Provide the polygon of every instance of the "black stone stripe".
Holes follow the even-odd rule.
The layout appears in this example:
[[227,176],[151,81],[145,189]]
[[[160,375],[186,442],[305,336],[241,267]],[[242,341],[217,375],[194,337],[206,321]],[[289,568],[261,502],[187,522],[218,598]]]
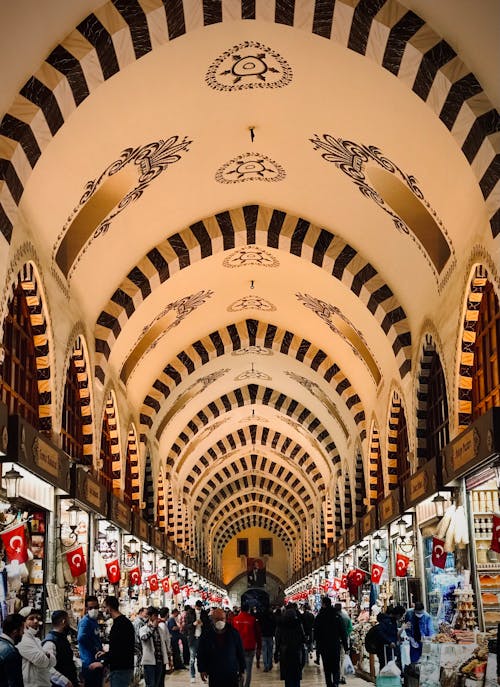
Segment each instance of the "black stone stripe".
[[157,271],[161,283],[167,280],[170,276],[168,263],[164,257],[156,247],[147,253],[147,257]]
[[357,52],[363,55],[365,54],[369,35],[374,16],[378,13],[381,7],[385,4],[386,0],[360,0],[354,12],[351,27],[348,44],[348,48]]
[[49,64],[66,77],[72,91],[77,108],[88,96],[90,92],[80,61],[61,45],[58,45],[45,60]]
[[180,234],[176,233],[167,239],[168,243],[174,251],[179,259],[179,264],[181,270],[190,265],[190,259],[189,252],[185,243]]
[[165,375],[169,376],[174,382],[177,385],[181,384],[182,379],[181,374],[170,364],[165,367],[163,371]]
[[135,311],[135,306],[133,300],[129,294],[128,294],[119,287],[114,293],[111,299],[114,302],[123,307],[129,318]]
[[483,175],[479,184],[484,198],[487,199],[491,192],[492,192],[500,177],[500,155],[496,154],[489,166]]
[[473,74],[470,73],[460,79],[451,86],[439,116],[447,128],[451,130],[464,103],[468,99],[479,93],[483,90],[481,86]]
[[493,237],[496,238],[496,236],[500,234],[500,207],[495,213],[490,220],[490,225]]
[[327,357],[326,353],[320,349],[319,349],[315,356],[314,357],[311,363],[311,368],[316,371],[323,362]]
[[196,341],[193,345],[194,350],[195,350],[200,357],[202,364],[206,364],[209,360],[209,356],[208,352],[204,346],[201,342],[202,341]]
[[0,179],[3,179],[6,183],[13,198],[17,205],[18,205],[21,199],[24,189],[12,163],[8,160],[4,159],[0,159]]
[[130,31],[136,59],[138,59],[151,51],[152,48],[146,16],[137,0],[112,0],[113,4],[124,18],[129,27]]
[[466,139],[462,147],[462,150],[469,163],[472,163],[485,138],[490,135],[500,130],[500,113],[494,109],[492,109],[477,118],[472,126]]
[[217,357],[223,356],[224,352],[224,344],[220,335],[218,331],[212,333],[208,336],[213,343],[217,353]]
[[294,255],[300,256],[303,243],[307,234],[307,232],[310,227],[310,222],[299,218],[297,221],[293,234],[291,238],[290,252]]
[[232,324],[227,327],[227,330],[232,341],[234,350],[237,350],[241,348],[241,340],[238,331],[237,327],[233,324]]
[[150,295],[151,291],[151,285],[147,276],[136,266],[131,270],[127,276],[130,281],[140,289],[141,293],[143,299],[145,299]]
[[313,255],[312,260],[313,264],[322,267],[326,252],[334,238],[333,234],[325,229],[321,229],[320,233],[316,241],[313,251]]
[[367,282],[377,274],[376,270],[374,269],[372,265],[368,263],[357,273],[353,280],[351,287],[351,291],[358,297],[362,287]]
[[32,76],[23,87],[20,92],[25,98],[39,107],[43,113],[50,131],[53,137],[64,123],[63,117],[56,99],[52,91],[40,81],[36,77]]
[[267,348],[272,349],[273,344],[277,333],[277,327],[274,325],[268,325],[267,327],[265,336],[264,341],[264,346]]
[[94,46],[99,59],[105,81],[119,71],[119,64],[111,37],[109,33],[94,14],[90,14],[85,20],[76,27],[87,40],[90,44]]
[[165,9],[167,21],[169,39],[172,40],[186,33],[185,18],[184,13],[183,0],[163,0],[163,4]]
[[256,9],[255,0],[242,0],[242,4],[241,19],[247,19],[251,20],[256,18]]
[[208,257],[212,255],[212,241],[208,232],[203,222],[200,221],[190,226],[190,230],[197,240],[200,246],[201,250],[201,259]]
[[168,386],[158,379],[156,379],[153,385],[153,388],[158,391],[163,395],[165,399],[169,396],[171,392]]
[[243,206],[243,213],[245,221],[247,234],[247,244],[254,245],[256,240],[256,230],[258,214],[259,206],[257,205],[253,205],[249,206]]
[[203,0],[203,10],[204,24],[205,26],[222,22],[222,0]]
[[282,211],[277,210],[273,210],[270,222],[269,221],[267,244],[269,247],[278,248],[279,244],[280,234],[286,217],[286,213]]
[[304,359],[311,346],[311,342],[305,339],[302,339],[300,344],[296,355],[296,359],[302,362]]
[[316,0],[314,12],[312,32],[315,34],[325,38],[330,38],[332,29],[335,0]]
[[10,243],[12,236],[13,227],[12,223],[5,212],[3,205],[0,202],[0,231],[8,243]]
[[338,365],[334,364],[325,372],[324,377],[324,379],[329,382],[330,382],[333,377],[339,372],[339,368]]
[[7,113],[2,120],[0,127],[0,134],[8,138],[18,141],[21,145],[26,156],[32,168],[33,168],[41,155],[41,151],[31,128],[28,124],[18,119]]
[[243,407],[245,404],[245,400],[243,396],[242,390],[238,388],[233,391],[234,396],[236,400],[238,407]]
[[294,336],[292,332],[286,331],[284,334],[281,344],[280,348],[280,352],[286,354],[288,353],[293,340]]
[[275,23],[284,25],[293,26],[295,5],[295,0],[276,0],[275,13]]
[[382,63],[382,66],[394,75],[398,75],[406,45],[410,40],[425,23],[424,20],[419,17],[411,11],[408,11],[392,28],[389,34]]
[[446,41],[442,40],[430,49],[422,58],[413,86],[413,90],[424,102],[428,96],[438,71],[440,69],[451,60],[456,57],[456,53]]
[[219,226],[223,240],[223,244],[224,250],[228,250],[234,248],[235,244],[234,232],[234,228],[231,217],[230,213],[227,211],[220,213],[216,214],[215,218]]
[[258,328],[258,321],[253,319],[245,320],[245,324],[247,331],[248,335],[249,345],[256,345],[256,340]]
[[333,275],[340,280],[342,279],[343,273],[345,269],[351,260],[357,255],[357,251],[353,248],[346,244],[335,261],[332,271]]

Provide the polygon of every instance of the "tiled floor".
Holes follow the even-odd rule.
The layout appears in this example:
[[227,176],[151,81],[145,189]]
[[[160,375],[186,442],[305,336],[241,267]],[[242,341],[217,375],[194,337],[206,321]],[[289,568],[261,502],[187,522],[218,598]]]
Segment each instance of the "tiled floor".
[[[273,686],[278,687],[283,687],[284,683],[279,678],[279,670],[276,665],[270,673],[264,673],[254,666],[252,676],[251,687],[258,687],[262,686],[269,687]],[[323,672],[321,667],[312,664],[305,667],[301,683],[301,687],[325,687]],[[190,680],[189,671],[179,671],[167,677],[165,681],[165,687],[182,687],[190,685]],[[370,683],[361,678],[350,675],[347,679],[347,687],[369,687]],[[197,675],[195,684],[199,687],[203,685],[201,678]]]

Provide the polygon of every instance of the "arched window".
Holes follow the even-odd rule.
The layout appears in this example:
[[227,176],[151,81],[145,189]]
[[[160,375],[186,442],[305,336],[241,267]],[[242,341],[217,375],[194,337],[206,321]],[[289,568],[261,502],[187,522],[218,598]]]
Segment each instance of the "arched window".
[[500,318],[499,303],[491,282],[487,281],[484,288],[480,306],[476,328],[476,337],[474,347],[474,363],[472,375],[472,413],[474,419],[486,413],[487,409],[500,406],[500,359],[499,355],[500,333]]
[[444,373],[438,353],[433,353],[428,379],[427,413],[426,424],[426,446],[427,460],[433,459],[439,456],[441,451],[449,442],[449,427],[448,408],[445,379]]
[[4,326],[3,346],[4,350],[4,358],[1,383],[2,399],[8,407],[10,414],[18,414],[38,430],[39,426],[39,398],[35,349],[31,323],[26,297],[20,281],[16,287],[8,308]]
[[404,479],[409,476],[411,469],[411,465],[408,459],[409,444],[406,419],[405,413],[403,407],[400,405],[397,429],[396,446],[397,473],[398,477],[398,482],[402,479]]
[[84,451],[83,446],[84,442],[82,410],[80,393],[77,370],[72,356],[67,369],[63,400],[62,423],[61,433],[62,439],[62,449],[77,462],[87,463],[90,461],[84,461]]

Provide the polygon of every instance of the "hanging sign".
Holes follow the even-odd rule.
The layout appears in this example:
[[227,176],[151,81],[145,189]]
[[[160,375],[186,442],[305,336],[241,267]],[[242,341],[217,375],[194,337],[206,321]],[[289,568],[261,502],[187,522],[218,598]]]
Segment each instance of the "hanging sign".
[[483,415],[477,418],[470,426],[443,449],[443,472],[445,484],[463,475],[487,461],[500,450],[500,408],[494,406]]

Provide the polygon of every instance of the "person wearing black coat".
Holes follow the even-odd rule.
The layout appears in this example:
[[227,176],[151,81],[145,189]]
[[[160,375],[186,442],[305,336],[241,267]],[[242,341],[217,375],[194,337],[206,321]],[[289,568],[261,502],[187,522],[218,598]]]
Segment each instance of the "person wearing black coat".
[[340,680],[340,650],[342,644],[347,654],[348,648],[348,643],[345,625],[340,615],[332,607],[330,597],[323,597],[322,602],[322,606],[314,622],[314,634],[322,661],[325,675],[326,687],[338,687]]
[[275,661],[279,660],[280,668],[280,679],[285,681],[285,687],[300,687],[300,683],[302,676],[302,671],[305,661],[305,637],[303,629],[296,610],[292,607],[287,607],[276,629],[275,642]]
[[244,673],[246,668],[245,657],[242,641],[239,632],[226,622],[226,615],[222,608],[215,608],[211,615],[212,625],[201,634],[197,656],[198,672],[199,670],[203,682],[208,682],[209,687],[239,687],[239,679]]

